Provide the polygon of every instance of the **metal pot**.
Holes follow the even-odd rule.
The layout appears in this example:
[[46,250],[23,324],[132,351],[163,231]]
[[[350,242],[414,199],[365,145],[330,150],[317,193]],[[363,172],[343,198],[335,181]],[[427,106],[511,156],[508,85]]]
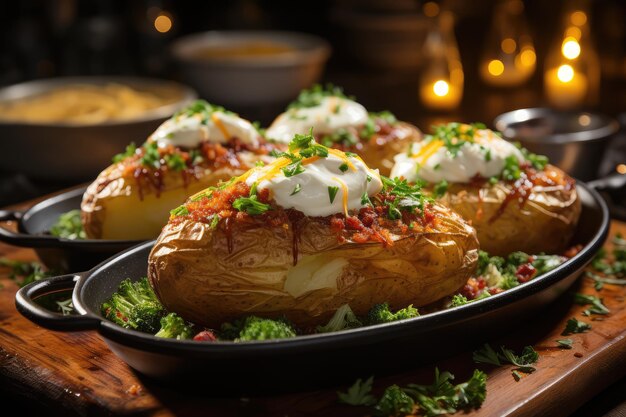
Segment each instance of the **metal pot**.
[[619,130],[619,122],[605,115],[586,112],[567,112],[544,108],[529,108],[516,110],[499,115],[494,121],[495,128],[500,131],[507,140],[518,141],[526,148],[534,153],[548,156],[552,164],[557,166],[572,176],[584,181],[588,181],[597,178],[599,168],[608,144],[612,138]]

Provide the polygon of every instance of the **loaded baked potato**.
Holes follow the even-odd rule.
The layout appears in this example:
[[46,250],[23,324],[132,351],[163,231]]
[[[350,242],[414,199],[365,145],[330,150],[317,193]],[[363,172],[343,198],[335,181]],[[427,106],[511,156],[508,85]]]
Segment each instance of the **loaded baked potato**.
[[572,238],[581,210],[581,205],[576,192],[575,180],[556,167],[549,165],[546,157],[531,154],[526,150],[502,139],[497,133],[487,129],[481,124],[470,125],[455,123],[436,127],[433,135],[428,136],[421,142],[412,145],[409,151],[396,156],[392,176],[406,179],[410,182],[423,181],[438,200],[461,215],[476,228],[481,248],[494,255],[506,255],[515,251],[531,253],[559,253],[565,249]]
[[287,151],[269,165],[255,168],[221,185],[199,193],[174,210],[149,256],[148,277],[158,297],[168,311],[174,311],[189,321],[209,327],[252,313],[264,317],[284,316],[300,327],[323,323],[342,305],[349,304],[356,314],[364,314],[376,303],[388,302],[395,310],[411,304],[421,306],[434,302],[462,287],[476,267],[478,244],[473,228],[451,210],[423,196],[419,187],[381,177],[376,170],[371,170],[358,156],[319,145],[308,135],[297,135]]
[[391,112],[370,113],[360,104],[343,94],[341,88],[329,86],[325,89],[317,85],[309,90],[303,90],[296,101],[292,102],[284,113],[278,116],[267,130],[266,135],[268,139],[277,143],[288,144],[295,134],[307,134],[312,127],[317,142],[325,146],[356,153],[371,167],[378,168],[381,174],[388,176],[393,165],[393,157],[398,153],[406,150],[410,143],[421,139],[421,133],[414,125],[398,121]]
[[233,113],[203,101],[197,101],[162,124],[141,147],[129,146],[125,153],[115,156],[113,164],[103,171],[85,192],[81,207],[83,225],[88,239],[147,239],[156,237],[167,220],[170,208],[185,201],[188,196],[220,181],[245,172],[267,153],[268,149],[252,124]]

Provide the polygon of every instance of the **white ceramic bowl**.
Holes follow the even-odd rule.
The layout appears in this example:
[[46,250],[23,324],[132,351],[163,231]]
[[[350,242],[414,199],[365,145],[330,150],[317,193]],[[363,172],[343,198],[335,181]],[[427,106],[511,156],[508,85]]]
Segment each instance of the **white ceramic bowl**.
[[[308,87],[319,80],[331,51],[329,44],[323,39],[312,35],[293,32],[271,31],[210,31],[190,35],[177,39],[171,46],[171,52],[180,69],[182,79],[196,89],[203,98],[220,105],[236,107],[283,103],[289,101],[296,97],[300,90]],[[268,43],[286,46],[292,50],[271,55],[252,55],[241,57],[201,57],[197,55],[204,49],[236,47],[253,43]]]

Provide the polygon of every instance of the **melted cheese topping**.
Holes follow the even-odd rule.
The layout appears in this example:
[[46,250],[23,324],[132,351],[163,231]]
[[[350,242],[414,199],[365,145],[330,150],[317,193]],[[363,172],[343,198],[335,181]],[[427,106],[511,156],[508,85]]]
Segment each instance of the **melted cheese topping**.
[[159,147],[166,147],[171,145],[176,147],[191,148],[197,147],[204,141],[215,143],[225,143],[236,137],[243,143],[255,147],[259,145],[260,136],[251,123],[235,114],[218,111],[211,114],[209,120],[204,120],[201,114],[190,115],[183,113],[164,122],[151,136],[149,140],[157,143]]
[[[378,170],[371,170],[359,157],[348,157],[342,151],[333,152],[329,152],[328,158],[316,157],[307,158],[302,161],[304,172],[288,177],[284,173],[282,169],[291,164],[291,160],[283,157],[266,166],[253,169],[239,177],[238,181],[245,181],[247,185],[252,186],[255,182],[258,189],[269,189],[271,197],[283,208],[294,208],[311,217],[322,216],[327,216],[338,213],[348,214],[349,210],[357,210],[363,207],[362,198],[365,192],[370,197],[375,195],[382,190],[382,183]],[[330,200],[329,187],[339,187],[332,203]],[[348,165],[349,169],[344,172],[339,168],[343,165]]]
[[290,109],[278,116],[267,130],[266,134],[269,139],[282,143],[289,143],[293,138],[295,134],[307,134],[312,127],[315,134],[328,134],[342,128],[363,126],[368,121],[368,112],[360,103],[344,98],[330,96],[322,99],[319,105],[311,107],[294,108]]
[[504,169],[506,157],[514,156],[520,162],[524,161],[523,153],[514,145],[500,138],[490,130],[484,129],[477,132],[473,142],[466,142],[460,148],[456,156],[452,155],[444,145],[443,141],[437,139],[427,142],[413,143],[408,153],[399,154],[394,158],[395,164],[391,172],[391,178],[402,177],[413,183],[419,179],[432,183],[436,183],[443,180],[456,183],[467,183],[477,176],[488,178],[500,175]]

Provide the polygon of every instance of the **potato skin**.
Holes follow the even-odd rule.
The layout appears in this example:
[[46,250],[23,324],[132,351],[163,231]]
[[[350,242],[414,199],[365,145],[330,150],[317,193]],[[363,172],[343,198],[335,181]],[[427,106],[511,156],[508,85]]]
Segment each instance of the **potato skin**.
[[393,127],[395,133],[395,137],[391,139],[384,139],[378,135],[374,135],[371,139],[365,140],[359,144],[358,148],[352,151],[358,154],[370,168],[378,168],[381,175],[389,176],[392,169],[395,163],[394,158],[398,153],[406,152],[412,142],[419,142],[422,138],[422,133],[417,127],[405,122],[397,122]]
[[[187,220],[166,225],[149,256],[148,277],[159,298],[168,310],[176,312],[189,321],[214,328],[224,322],[249,314],[276,318],[283,315],[300,327],[324,324],[341,305],[348,303],[357,314],[365,314],[375,303],[388,302],[395,310],[411,304],[418,306],[426,305],[454,292],[464,285],[477,265],[478,245],[474,229],[445,207],[435,205],[439,225],[436,230],[395,235],[393,245],[386,247],[379,243],[339,243],[336,235],[322,219],[305,218],[298,223],[298,263],[293,267],[294,228],[290,224],[273,227],[265,223],[235,224],[227,231],[221,224],[212,229],[209,224]],[[342,264],[335,276],[329,271],[322,271],[319,279],[307,280],[306,267],[312,263],[318,269],[335,264]],[[232,248],[229,252],[229,235]],[[298,291],[293,291],[294,281]]]
[[[476,228],[481,248],[492,255],[505,256],[515,251],[522,251],[530,254],[545,253],[562,253],[571,242],[581,211],[581,204],[574,186],[563,185],[547,186],[534,186],[529,198],[521,205],[517,200],[513,200],[497,215],[512,186],[502,182],[493,185],[487,183],[481,187],[472,187],[465,184],[450,184],[445,195],[439,201],[458,213]],[[544,169],[548,176],[564,177],[569,178],[564,172],[553,166],[549,165]],[[481,209],[483,214],[478,215]]]
[[210,186],[215,185],[221,180],[227,180],[234,176],[242,174],[246,170],[233,168],[229,166],[214,170],[206,169],[196,169],[195,178],[184,179],[180,172],[165,171],[163,177],[163,185],[158,196],[156,187],[146,184],[140,188],[134,177],[124,173],[124,167],[120,162],[107,167],[87,189],[83,196],[81,207],[83,225],[88,238],[95,239],[145,240],[156,238],[166,223],[171,209],[185,201],[187,197]]

